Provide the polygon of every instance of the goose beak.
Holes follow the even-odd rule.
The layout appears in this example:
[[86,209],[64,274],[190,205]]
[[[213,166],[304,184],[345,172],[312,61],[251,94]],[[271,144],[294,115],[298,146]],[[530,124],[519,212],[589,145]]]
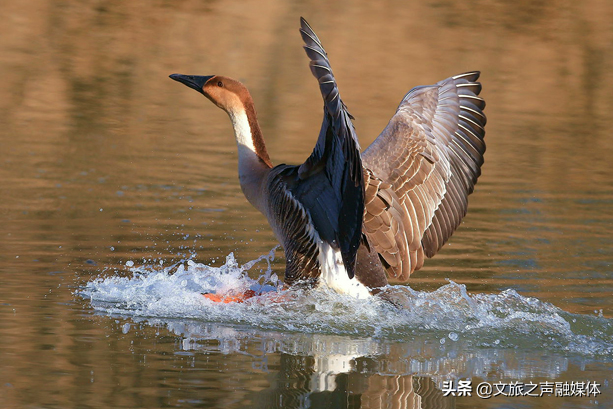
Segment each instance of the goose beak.
[[189,87],[203,94],[203,88],[207,81],[215,76],[200,76],[177,74],[173,74],[168,77],[174,80],[180,82]]

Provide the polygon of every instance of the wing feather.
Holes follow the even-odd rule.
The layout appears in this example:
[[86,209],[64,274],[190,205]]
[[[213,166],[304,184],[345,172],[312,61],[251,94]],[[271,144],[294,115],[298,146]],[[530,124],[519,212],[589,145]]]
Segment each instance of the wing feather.
[[[363,154],[362,158],[365,169],[366,189],[366,204],[364,222],[364,230],[370,244],[379,253],[390,276],[403,280],[407,279],[412,272],[423,265],[424,255],[431,258],[452,235],[466,213],[469,195],[473,190],[479,176],[485,150],[484,141],[486,118],[483,112],[485,101],[477,95],[481,92],[481,84],[477,82],[480,72],[468,72],[447,79],[431,86],[416,87],[407,94],[383,132]],[[389,206],[383,210],[377,198],[388,198]],[[393,235],[394,241],[390,248],[390,239]]]
[[[360,149],[350,116],[340,97],[337,85],[326,53],[319,39],[307,22],[302,17],[300,32],[305,44],[304,49],[310,60],[310,70],[317,79],[324,104],[322,125],[318,139],[312,153],[306,161],[298,167],[283,165],[274,169],[268,187],[270,193],[279,196],[270,201],[269,211],[276,220],[277,237],[283,240],[288,262],[287,272],[290,282],[319,274],[310,272],[314,262],[301,261],[305,254],[315,255],[312,242],[307,246],[306,233],[293,224],[300,220],[309,223],[310,228],[316,233],[317,239],[325,242],[341,252],[343,263],[350,278],[354,276],[355,261],[360,242],[364,209],[364,189]],[[285,214],[277,214],[278,209],[283,209]],[[303,273],[298,272],[302,268],[307,270]],[[295,217],[291,212],[299,212]]]
[[272,169],[268,177],[268,196],[270,216],[274,221],[271,225],[284,248],[286,260],[285,282],[291,284],[300,281],[314,281],[320,276],[321,272],[318,259],[319,251],[317,243],[319,239],[317,232],[313,229],[313,224],[309,213],[304,206],[294,195],[292,191],[297,179],[297,166],[279,165]]

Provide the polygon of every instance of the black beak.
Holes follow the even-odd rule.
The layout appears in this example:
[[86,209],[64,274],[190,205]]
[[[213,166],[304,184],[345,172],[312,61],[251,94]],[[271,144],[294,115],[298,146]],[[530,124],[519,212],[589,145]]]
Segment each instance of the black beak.
[[189,87],[203,94],[203,88],[206,82],[214,76],[198,76],[178,74],[173,74],[168,77],[174,80],[180,82]]

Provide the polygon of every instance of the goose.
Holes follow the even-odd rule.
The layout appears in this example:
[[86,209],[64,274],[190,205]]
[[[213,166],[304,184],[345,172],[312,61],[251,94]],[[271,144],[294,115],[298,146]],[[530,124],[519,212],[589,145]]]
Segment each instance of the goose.
[[484,152],[485,102],[480,95],[479,71],[468,72],[447,78],[433,85],[415,87],[405,95],[388,124],[370,146],[361,153],[351,116],[341,98],[329,60],[320,40],[305,19],[300,17],[300,31],[312,74],[317,79],[323,100],[323,123],[312,154],[301,165],[272,164],[258,122],[254,102],[247,88],[237,80],[221,75],[204,76],[173,74],[169,77],[199,92],[227,113],[232,123],[238,150],[238,173],[241,188],[247,200],[265,216],[284,250],[286,262],[284,281],[287,286],[327,287],[340,293],[365,298],[378,293],[388,284],[388,277],[405,283],[411,274],[422,267],[425,257],[433,257],[452,235],[467,212],[468,199],[480,175]]

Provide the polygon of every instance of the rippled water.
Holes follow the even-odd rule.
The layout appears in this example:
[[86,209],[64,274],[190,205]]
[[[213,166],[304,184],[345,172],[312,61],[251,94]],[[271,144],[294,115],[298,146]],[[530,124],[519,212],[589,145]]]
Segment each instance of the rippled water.
[[[6,2],[0,5],[4,21],[0,26],[0,286],[0,408],[52,407],[361,408],[389,407],[410,408],[612,408],[613,338],[613,145],[611,112],[613,108],[613,8],[606,2],[485,3],[427,2],[357,2],[351,7],[325,3],[257,2]],[[486,161],[466,218],[448,244],[404,285],[392,284],[388,296],[395,304],[378,299],[356,300],[325,291],[286,292],[278,288],[285,259],[263,217],[246,202],[237,183],[235,145],[227,116],[198,94],[166,78],[173,72],[229,75],[243,80],[252,92],[273,163],[299,163],[311,152],[321,119],[321,101],[297,32],[299,15],[309,19],[329,53],[343,98],[354,116],[362,147],[374,140],[408,89],[469,70],[481,69],[488,116]],[[600,393],[594,396],[475,396],[443,397],[446,381],[481,383],[599,383]],[[263,286],[267,293],[241,304],[214,304],[202,292]]]
[[[540,353],[544,350],[560,353],[566,352],[589,357],[601,356],[605,358],[613,356],[613,320],[602,317],[567,313],[551,304],[520,295],[515,290],[506,290],[497,294],[468,294],[465,286],[452,281],[433,292],[417,291],[405,286],[389,286],[384,292],[387,298],[358,299],[326,289],[308,291],[283,289],[277,277],[269,268],[256,279],[251,279],[247,273],[253,262],[240,267],[231,253],[222,267],[213,267],[191,261],[177,266],[154,269],[131,267],[132,276],[124,277],[115,275],[90,281],[78,294],[91,301],[93,309],[111,315],[116,314],[132,317],[157,318],[167,320],[187,318],[223,324],[245,325],[264,330],[364,337],[397,341],[426,343],[437,341],[441,344],[459,342],[458,346],[450,349],[473,350],[495,347],[510,348]],[[215,293],[224,294],[230,291],[242,292],[250,289],[262,294],[240,303],[220,303],[205,298],[202,294]],[[273,252],[266,258],[269,267]]]
[[[340,406],[350,405],[353,394],[366,407],[374,401],[377,407],[399,404],[411,407],[443,407],[456,404],[451,399],[443,397],[444,383],[470,379],[477,386],[478,381],[500,382],[527,379],[538,384],[539,380],[564,379],[569,373],[590,372],[589,367],[599,365],[610,368],[613,351],[613,319],[569,313],[551,304],[507,290],[495,294],[468,293],[465,286],[452,281],[434,291],[417,291],[405,286],[390,286],[386,291],[390,298],[357,299],[323,289],[311,291],[283,290],[270,267],[274,251],[241,267],[231,253],[221,267],[213,267],[191,261],[169,267],[128,265],[129,274],[119,272],[92,280],[76,292],[100,314],[117,318],[117,331],[127,334],[153,328],[175,334],[177,353],[192,357],[214,354],[225,356],[244,355],[251,363],[253,372],[276,373],[278,365],[270,365],[271,355],[281,355],[280,381],[275,382],[251,403],[268,407],[319,407],[317,402],[328,394],[341,393]],[[242,303],[218,303],[205,298],[203,294],[248,289],[263,293]],[[369,388],[362,390],[342,380],[347,376],[360,376],[369,380]],[[602,402],[584,397],[583,401],[570,398],[572,407],[585,405],[598,407]],[[529,398],[513,397],[522,404],[533,404]],[[610,384],[606,379],[600,386],[605,393]],[[387,380],[387,386],[373,381],[379,377]],[[290,378],[301,382],[287,384]]]

